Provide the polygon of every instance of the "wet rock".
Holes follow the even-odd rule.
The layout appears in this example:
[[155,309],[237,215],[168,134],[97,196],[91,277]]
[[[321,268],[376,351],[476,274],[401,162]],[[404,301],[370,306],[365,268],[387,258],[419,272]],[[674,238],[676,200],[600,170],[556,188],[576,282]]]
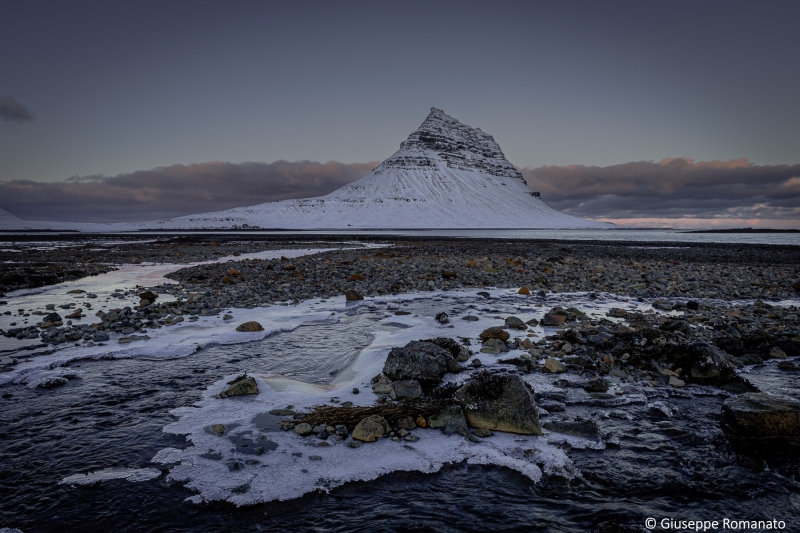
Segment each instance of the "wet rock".
[[421,341],[413,341],[400,348],[393,348],[388,355],[382,372],[394,381],[405,380],[415,380],[425,383],[439,382],[447,371],[446,359],[451,357],[449,352],[433,343]]
[[227,321],[233,319],[233,316],[229,314],[226,314],[222,317],[224,321]]
[[739,366],[752,365],[759,364],[763,364],[764,360],[756,354],[748,353],[734,359],[735,363]]
[[509,350],[508,345],[503,341],[499,339],[489,339],[483,343],[483,347],[496,349],[498,351],[485,351],[482,349],[481,351],[485,353],[489,353],[508,352]]
[[585,419],[579,417],[571,420],[563,418],[559,419],[549,419],[543,425],[544,428],[550,431],[572,435],[594,440],[600,440],[600,428],[594,421]]
[[402,430],[411,430],[416,429],[417,425],[414,420],[411,416],[405,416],[401,417],[394,422],[395,427]]
[[216,425],[212,425],[211,429],[216,433],[221,435],[224,434],[224,433],[226,429],[225,425],[221,424],[214,424]]
[[554,358],[548,357],[545,363],[545,368],[548,372],[553,373],[561,373],[565,372],[565,368],[563,364],[558,360]]
[[248,321],[237,326],[236,331],[241,332],[250,332],[265,331],[262,325],[256,321]]
[[54,313],[50,313],[43,317],[42,322],[54,324],[58,323],[60,323],[56,325],[61,325],[62,321],[62,317],[57,313],[53,312]]
[[796,453],[800,443],[800,401],[788,396],[768,393],[746,393],[728,399],[723,403],[721,427],[731,441],[740,451],[749,452],[764,456],[791,452]]
[[589,380],[584,384],[583,388],[588,392],[606,392],[609,388],[609,383],[604,379],[600,377],[596,377]]
[[139,298],[143,300],[147,300],[151,302],[153,302],[158,298],[157,294],[151,291],[146,291],[139,294]]
[[467,421],[461,407],[457,405],[453,405],[447,407],[440,412],[429,417],[427,421],[429,427],[436,429],[443,429],[446,434],[458,433],[466,435],[467,431]]
[[66,316],[67,319],[81,319],[82,317],[82,309],[78,307],[75,311],[67,315]]
[[448,351],[453,358],[458,362],[464,362],[468,360],[470,356],[470,352],[469,349],[450,338],[439,337],[432,339],[427,339],[420,342],[427,342],[432,343]]
[[510,316],[505,319],[505,325],[510,328],[514,329],[525,330],[527,329],[527,325],[519,318],[514,316]]
[[357,291],[351,289],[346,291],[345,295],[346,297],[346,301],[357,301],[364,300],[364,298],[362,294]]
[[446,324],[450,322],[449,316],[444,312],[440,312],[435,316],[435,320],[440,323],[442,324]]
[[724,383],[732,379],[735,375],[735,369],[732,357],[715,346],[704,342],[677,345],[670,350],[668,357],[678,367],[682,369],[681,378],[687,378],[698,383],[716,385]]
[[376,383],[371,386],[373,391],[376,395],[389,394],[393,391],[391,384],[392,383]]
[[313,431],[313,427],[307,423],[300,423],[295,425],[293,429],[298,435],[302,436],[306,436],[311,435]]
[[685,382],[682,380],[674,376],[670,376],[668,381],[668,385],[673,386],[671,387],[681,388],[685,386]]
[[482,363],[480,359],[476,358],[474,359],[473,359],[471,363],[474,368],[480,368],[482,365]]
[[254,378],[243,375],[227,383],[231,386],[227,389],[219,394],[221,398],[226,398],[236,396],[259,394],[259,390],[256,382]]
[[659,299],[652,302],[652,307],[656,309],[668,311],[672,310],[674,307],[673,303],[667,300]]
[[540,322],[541,326],[556,327],[561,326],[566,320],[566,315],[555,315],[548,313],[543,316]]
[[769,352],[769,356],[770,358],[779,359],[786,359],[787,357],[786,353],[780,348],[780,347],[776,346],[771,348]]
[[364,442],[373,442],[380,438],[386,433],[388,433],[389,428],[384,418],[378,415],[373,415],[363,419],[357,424],[352,433],[352,439]]
[[541,435],[537,405],[529,388],[519,376],[505,373],[495,374],[483,371],[469,381],[457,391],[453,397],[463,410],[468,422],[471,427],[516,433]]
[[524,295],[529,295],[531,294],[529,289],[527,288],[529,287],[522,287],[518,290],[517,294]]
[[510,338],[510,334],[506,331],[500,327],[491,327],[484,330],[480,335],[480,339],[485,342],[490,339],[498,339],[504,341],[508,340]]
[[391,383],[391,387],[390,396],[392,400],[397,400],[414,399],[420,397],[422,394],[422,390],[419,382],[415,380],[403,380],[401,381],[395,381]]

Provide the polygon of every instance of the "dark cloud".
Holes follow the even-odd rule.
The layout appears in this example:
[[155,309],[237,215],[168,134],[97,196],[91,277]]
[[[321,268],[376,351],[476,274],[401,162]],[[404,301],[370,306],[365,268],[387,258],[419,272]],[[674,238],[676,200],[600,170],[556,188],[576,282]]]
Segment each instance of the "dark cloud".
[[23,180],[0,182],[0,207],[23,219],[32,220],[82,221],[91,222],[143,221],[259,204],[270,201],[317,196],[326,194],[369,173],[378,163],[298,162],[279,161],[272,163],[248,162],[239,164],[216,162],[187,165],[174,165],[110,177],[102,176],[75,176],[59,182],[42,182]]
[[[695,162],[689,159],[677,158],[656,162],[640,161],[605,167],[583,166],[549,166],[521,169],[528,182],[552,207],[580,217],[609,220],[624,224],[655,225],[743,225],[797,226],[800,219],[800,165],[754,165],[745,159],[723,162]],[[105,221],[143,221],[219,210],[279,200],[317,196],[326,194],[369,173],[377,163],[299,162],[278,161],[273,163],[234,163],[212,162],[189,165],[175,165],[113,176],[75,176],[59,182],[39,182],[24,180],[0,182],[0,207],[26,220]]]
[[588,166],[548,166],[522,169],[523,174],[530,185],[541,192],[544,199],[552,206],[573,215],[584,217],[621,220],[628,219],[702,219],[732,220],[759,219],[794,221],[800,220],[800,165],[755,165],[744,159],[728,161],[696,162],[686,158],[674,158],[658,162],[642,161],[604,167]]
[[33,116],[31,112],[18,102],[12,97],[0,94],[0,119],[12,122],[20,122],[33,120]]

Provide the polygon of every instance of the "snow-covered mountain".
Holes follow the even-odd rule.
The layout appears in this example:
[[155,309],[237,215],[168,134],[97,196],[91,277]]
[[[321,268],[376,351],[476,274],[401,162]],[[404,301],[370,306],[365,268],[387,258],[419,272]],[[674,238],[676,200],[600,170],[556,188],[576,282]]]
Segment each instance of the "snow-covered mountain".
[[462,123],[434,107],[421,126],[402,143],[398,151],[375,168],[370,174],[325,196],[304,199],[288,200],[152,222],[129,224],[130,229],[219,229],[251,227],[271,229],[427,229],[484,228],[603,228],[611,225],[570,216],[551,208],[527,185],[519,171],[508,161],[492,136]]

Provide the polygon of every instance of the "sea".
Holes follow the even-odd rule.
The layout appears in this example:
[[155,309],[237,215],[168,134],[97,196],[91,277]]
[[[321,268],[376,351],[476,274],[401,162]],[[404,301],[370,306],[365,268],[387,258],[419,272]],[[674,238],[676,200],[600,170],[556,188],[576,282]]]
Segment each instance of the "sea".
[[[232,322],[213,315],[147,332],[151,340],[119,345],[115,337],[103,346],[68,346],[53,352],[33,344],[1,346],[5,370],[0,377],[0,527],[27,532],[118,531],[303,531],[326,532],[365,531],[529,531],[584,532],[609,522],[655,531],[678,530],[668,520],[777,520],[787,532],[800,530],[800,460],[791,457],[767,462],[736,454],[719,427],[721,405],[730,394],[712,387],[655,388],[613,379],[609,394],[590,395],[579,386],[580,375],[522,374],[538,394],[567,406],[564,412],[542,412],[542,419],[594,420],[600,431],[589,436],[546,431],[542,437],[498,433],[477,443],[432,429],[415,429],[418,441],[384,439],[354,449],[332,438],[302,437],[279,428],[279,409],[302,411],[321,405],[372,405],[371,378],[379,372],[389,348],[438,335],[468,340],[477,352],[479,332],[513,314],[527,321],[553,306],[576,307],[599,319],[612,307],[648,312],[650,303],[609,294],[557,293],[540,302],[497,287],[480,296],[477,289],[404,294],[347,303],[343,297],[250,309],[231,308]],[[113,272],[53,286],[7,293],[5,309],[40,309],[46,303],[80,302],[76,288],[97,294],[95,310],[137,304],[136,288],[170,282],[163,275],[187,265],[130,265]],[[697,234],[659,230],[553,231],[422,231],[430,236],[628,241],[798,244],[797,234]],[[797,374],[768,361],[742,370],[754,386],[800,398]],[[217,396],[233,378],[245,372],[257,379],[260,395],[222,399]],[[261,322],[264,332],[238,333],[232,327],[249,319]],[[491,354],[479,354],[484,367],[516,371]],[[260,252],[262,258],[315,253],[297,249]],[[37,386],[60,376],[67,382],[51,389]],[[539,325],[532,329],[539,340],[554,331]],[[443,311],[451,318],[444,325],[434,318]],[[0,314],[0,328],[13,319]],[[772,305],[798,305],[796,299]]]

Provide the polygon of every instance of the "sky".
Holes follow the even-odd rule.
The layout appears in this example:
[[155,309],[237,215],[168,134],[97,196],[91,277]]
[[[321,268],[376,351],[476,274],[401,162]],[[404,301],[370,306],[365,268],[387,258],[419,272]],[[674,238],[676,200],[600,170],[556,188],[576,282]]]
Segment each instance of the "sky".
[[[532,2],[312,2],[178,1],[53,2],[4,0],[0,10],[0,207],[26,219],[96,220],[138,220],[225,208],[268,200],[326,194],[392,154],[434,106],[465,123],[492,133],[511,161],[553,206],[583,217],[661,225],[742,225],[796,227],[800,224],[800,68],[796,31],[800,2]],[[253,188],[249,195],[231,193],[239,179]]]

